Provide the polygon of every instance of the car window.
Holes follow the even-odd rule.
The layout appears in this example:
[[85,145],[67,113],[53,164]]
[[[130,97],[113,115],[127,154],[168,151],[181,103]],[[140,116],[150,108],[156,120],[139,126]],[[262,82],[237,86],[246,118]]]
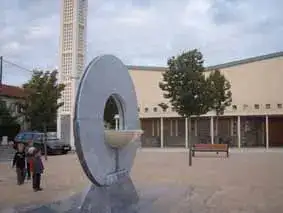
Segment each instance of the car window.
[[42,138],[40,134],[34,134],[33,140],[41,141]]
[[15,138],[16,141],[29,142],[27,141],[36,140],[40,140],[41,135],[36,133],[28,132],[22,132],[24,133],[19,133]]
[[33,139],[33,133],[25,133],[24,136],[24,140],[27,141],[28,141]]
[[16,141],[23,140],[24,136],[24,133],[19,133],[15,138]]
[[30,139],[32,139],[32,135],[28,133],[21,133],[17,135],[15,139],[18,141],[26,141]]

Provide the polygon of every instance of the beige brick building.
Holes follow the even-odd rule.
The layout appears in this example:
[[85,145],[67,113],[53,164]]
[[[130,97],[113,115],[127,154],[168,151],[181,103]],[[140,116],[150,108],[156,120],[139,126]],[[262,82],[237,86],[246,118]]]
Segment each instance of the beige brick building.
[[[219,136],[225,141],[229,142],[231,146],[246,147],[262,146],[266,147],[283,146],[283,138],[281,132],[283,132],[283,97],[282,93],[283,67],[283,52],[279,52],[270,54],[246,59],[213,66],[207,67],[206,74],[217,68],[224,74],[231,84],[232,97],[233,101],[231,107],[227,108],[223,116],[221,116],[219,123]],[[138,99],[140,116],[142,129],[145,131],[143,138],[143,146],[158,146],[162,147],[173,146],[188,146],[189,121],[181,117],[169,107],[165,112],[157,105],[162,102],[170,104],[163,96],[158,84],[162,79],[162,73],[167,68],[161,67],[153,67],[129,66],[130,73],[134,82]],[[210,143],[215,143],[219,140],[215,136],[215,125],[212,121],[215,116],[215,112],[210,112],[197,119],[192,119],[191,124],[192,138],[193,142]]]

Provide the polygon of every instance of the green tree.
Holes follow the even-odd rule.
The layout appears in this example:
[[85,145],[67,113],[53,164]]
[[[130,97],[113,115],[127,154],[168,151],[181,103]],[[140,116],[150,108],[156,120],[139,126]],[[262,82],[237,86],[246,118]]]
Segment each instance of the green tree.
[[[27,96],[22,107],[22,113],[24,116],[26,121],[30,123],[31,129],[39,131],[44,132],[46,139],[46,134],[49,128],[56,126],[57,114],[58,109],[63,106],[63,102],[57,101],[61,98],[61,94],[65,87],[66,86],[62,84],[58,84],[57,79],[57,70],[51,71],[53,72],[47,71],[46,72],[40,71],[34,71],[31,79],[25,84],[23,86],[27,94]],[[45,160],[47,160],[47,147],[46,142],[44,144]]]
[[226,108],[230,106],[232,102],[231,84],[219,70],[215,70],[210,73],[210,74],[207,79],[207,80],[209,87],[211,96],[210,97],[212,100],[211,110],[215,111],[216,117],[215,124],[216,122],[216,128],[215,135],[218,136],[218,126],[219,116],[223,115]]
[[[209,110],[211,105],[209,95],[208,85],[204,75],[203,56],[198,50],[195,49],[190,51],[182,53],[182,54],[175,57],[170,58],[167,63],[169,68],[163,74],[163,82],[159,82],[159,86],[164,92],[164,98],[168,99],[173,107],[180,116],[187,118],[190,120],[191,116],[198,116],[207,113]],[[191,166],[192,161],[191,150],[192,146],[191,137],[191,131],[189,131],[189,165]]]
[[22,112],[24,116],[26,121],[30,123],[31,130],[45,131],[56,126],[57,115],[57,111],[64,103],[57,101],[61,98],[61,94],[64,89],[65,85],[57,83],[57,71],[55,70],[51,72],[49,71],[44,72],[42,71],[34,71],[34,72],[31,78],[23,87],[28,95],[27,96],[22,107]]

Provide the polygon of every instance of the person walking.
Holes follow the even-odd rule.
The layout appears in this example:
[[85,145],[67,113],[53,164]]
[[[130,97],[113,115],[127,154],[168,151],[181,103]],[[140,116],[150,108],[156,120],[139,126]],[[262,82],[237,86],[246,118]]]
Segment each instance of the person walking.
[[17,145],[17,150],[15,154],[13,160],[12,167],[13,169],[16,165],[17,182],[18,185],[22,185],[24,183],[25,175],[25,170],[26,164],[24,148],[24,144],[20,143],[18,144]]
[[27,176],[27,180],[30,180],[31,178],[30,162],[31,162],[33,155],[33,154],[35,147],[33,146],[33,142],[31,141],[29,141],[27,146],[26,147],[26,168]]
[[44,170],[44,167],[41,158],[41,151],[39,149],[35,149],[34,152],[34,156],[30,162],[30,167],[32,174],[32,181],[33,189],[35,192],[40,191],[43,189],[40,187],[41,181],[41,176]]

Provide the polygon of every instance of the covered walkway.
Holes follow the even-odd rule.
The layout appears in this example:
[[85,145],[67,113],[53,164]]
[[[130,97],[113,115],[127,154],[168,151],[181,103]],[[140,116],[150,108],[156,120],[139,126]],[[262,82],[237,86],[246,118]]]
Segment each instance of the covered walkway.
[[142,138],[142,147],[175,147],[188,148],[189,144],[189,139],[191,138],[192,144],[199,143],[209,143],[213,144],[220,143],[228,143],[231,147],[235,147],[239,148],[244,147],[263,147],[267,149],[271,147],[283,147],[283,116],[273,116],[267,115],[263,116],[223,116],[218,119],[218,125],[216,125],[215,116],[194,118],[190,120],[178,117],[174,118],[147,118],[141,119],[141,126],[144,131],[144,134]]

